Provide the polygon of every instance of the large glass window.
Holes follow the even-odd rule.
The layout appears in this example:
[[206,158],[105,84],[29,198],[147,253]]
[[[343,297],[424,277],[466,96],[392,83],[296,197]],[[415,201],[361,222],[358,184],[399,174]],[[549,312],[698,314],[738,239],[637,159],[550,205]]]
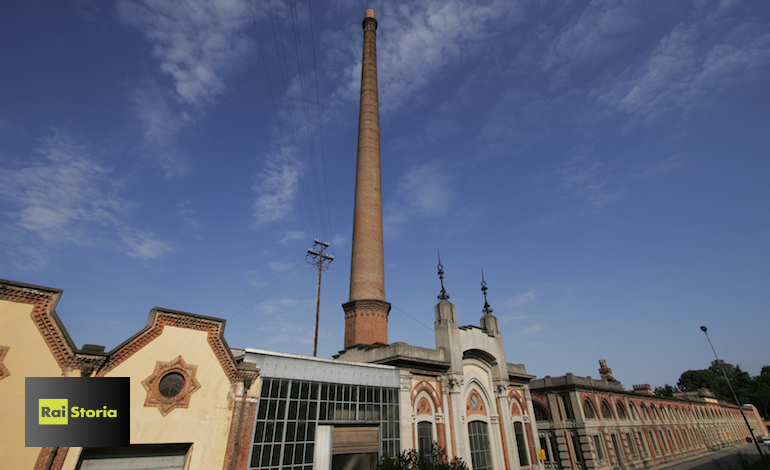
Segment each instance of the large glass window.
[[433,442],[432,433],[432,423],[425,421],[418,423],[417,427],[418,443],[418,451],[421,453],[430,454],[431,448]]
[[614,417],[609,405],[604,399],[601,406],[602,415],[604,419],[613,419]]
[[628,417],[627,416],[625,409],[623,405],[619,400],[618,402],[616,402],[617,415],[619,419],[624,420]]
[[550,417],[544,407],[536,402],[534,401],[532,402],[536,421],[550,421]]
[[473,421],[468,424],[468,428],[470,444],[472,466],[473,470],[484,470],[492,468],[489,441],[487,431],[487,423],[480,421]]
[[331,421],[342,424],[367,424],[378,428],[381,441],[380,449],[383,454],[396,455],[400,452],[399,432],[398,390],[380,387],[311,382],[307,381],[273,378],[264,378],[262,382],[255,425],[254,441],[249,468],[254,469],[272,468],[277,469],[304,469],[312,467],[317,426]]
[[571,404],[570,399],[568,394],[564,393],[559,395],[560,396],[565,412],[565,419],[570,420],[574,419],[574,415]]
[[604,453],[603,446],[600,439],[598,435],[594,435],[592,436],[594,443],[594,447],[596,448],[597,456],[598,460],[604,460]]
[[596,419],[596,412],[593,405],[589,399],[585,399],[583,405],[585,418],[589,420],[592,419]]
[[584,462],[584,458],[582,446],[579,439],[579,436],[574,431],[570,433],[574,451],[576,463],[577,463],[579,468],[583,468]]
[[520,464],[521,466],[525,466],[529,465],[527,450],[526,439],[525,439],[523,426],[521,422],[515,422],[514,425],[515,434]]
[[132,445],[128,447],[98,448],[83,448],[76,469],[81,470],[126,469],[146,469],[183,470],[191,444],[153,444],[151,445]]

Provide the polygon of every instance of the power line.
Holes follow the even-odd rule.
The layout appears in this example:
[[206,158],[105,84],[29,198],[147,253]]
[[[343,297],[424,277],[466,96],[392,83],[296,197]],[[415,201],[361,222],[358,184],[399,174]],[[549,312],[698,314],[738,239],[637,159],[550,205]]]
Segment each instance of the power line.
[[[430,331],[434,331],[434,329],[423,323],[419,320],[398,307],[391,305],[391,308],[396,310],[400,312],[417,323],[421,325]],[[343,273],[336,269],[337,268],[332,267],[331,270],[336,272],[345,278],[349,281],[351,279]]]

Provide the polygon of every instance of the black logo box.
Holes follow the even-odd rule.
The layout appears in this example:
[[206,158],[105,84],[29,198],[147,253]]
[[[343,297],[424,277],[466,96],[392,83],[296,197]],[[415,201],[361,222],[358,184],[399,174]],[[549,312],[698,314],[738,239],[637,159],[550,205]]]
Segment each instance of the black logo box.
[[[120,447],[129,446],[130,417],[129,388],[129,377],[101,378],[25,377],[25,447]],[[68,399],[68,425],[39,425],[39,399]],[[71,409],[76,406],[83,409],[98,410],[116,410],[117,417],[73,418]]]

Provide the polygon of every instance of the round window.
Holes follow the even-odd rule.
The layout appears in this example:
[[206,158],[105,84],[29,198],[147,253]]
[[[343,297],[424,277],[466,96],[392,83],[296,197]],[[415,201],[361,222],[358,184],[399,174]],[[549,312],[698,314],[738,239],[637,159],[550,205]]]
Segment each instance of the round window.
[[176,372],[172,372],[165,375],[161,380],[159,384],[159,391],[161,395],[167,398],[171,398],[179,394],[184,386],[185,380],[183,376]]
[[478,409],[479,404],[478,397],[476,394],[472,394],[470,398],[470,402],[471,406],[474,410],[477,409]]

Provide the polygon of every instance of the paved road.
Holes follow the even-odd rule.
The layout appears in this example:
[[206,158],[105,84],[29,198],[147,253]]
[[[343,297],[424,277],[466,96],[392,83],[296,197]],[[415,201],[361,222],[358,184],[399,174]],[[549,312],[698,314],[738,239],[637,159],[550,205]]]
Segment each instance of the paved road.
[[[739,460],[738,455],[739,452],[746,456],[752,461],[759,459],[755,444],[747,444],[741,446],[729,449],[687,462],[670,465],[661,465],[650,470],[728,470],[732,468],[738,469]],[[763,449],[763,452],[768,453],[767,449]]]

